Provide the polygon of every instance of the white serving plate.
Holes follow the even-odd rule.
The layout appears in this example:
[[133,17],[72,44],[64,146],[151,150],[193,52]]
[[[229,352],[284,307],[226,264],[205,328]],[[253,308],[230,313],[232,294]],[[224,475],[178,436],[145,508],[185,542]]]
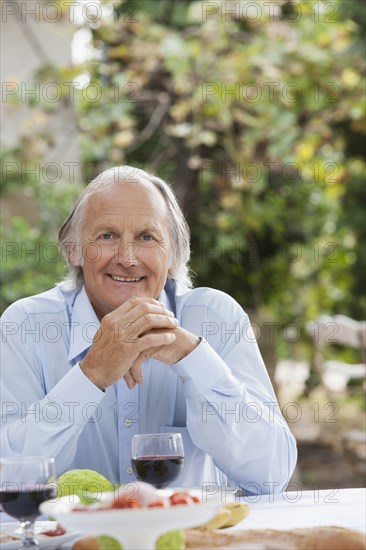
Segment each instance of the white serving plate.
[[[63,497],[57,500],[47,501],[41,504],[40,509],[42,513],[56,517],[63,526],[71,531],[79,530],[89,534],[100,535],[104,534],[112,536],[118,539],[122,545],[124,550],[154,550],[156,541],[159,536],[169,531],[196,527],[205,523],[213,518],[223,504],[222,495],[218,494],[207,498],[207,502],[188,505],[178,505],[167,508],[142,508],[120,509],[88,511],[72,511],[77,504],[75,495],[71,498],[74,502],[70,502],[70,497]],[[197,491],[189,491],[189,493],[197,495]],[[171,492],[179,491],[175,487]],[[105,501],[106,495],[102,495]],[[165,496],[168,491],[164,491]]]
[[[63,535],[55,536],[42,535],[40,531],[50,530],[55,528],[58,522],[54,521],[37,521],[35,524],[35,530],[40,549],[49,550],[53,550],[66,543],[80,536],[80,532],[69,530]],[[19,522],[13,521],[15,522],[0,523],[0,533],[18,537],[20,539],[4,543],[0,543],[0,550],[18,550],[21,544],[21,528]]]

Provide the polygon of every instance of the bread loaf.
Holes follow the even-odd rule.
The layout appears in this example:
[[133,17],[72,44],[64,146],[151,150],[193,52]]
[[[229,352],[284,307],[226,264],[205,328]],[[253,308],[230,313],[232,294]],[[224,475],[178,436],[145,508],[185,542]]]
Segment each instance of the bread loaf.
[[233,530],[229,532],[209,531],[200,528],[186,530],[186,549],[209,549],[213,548],[249,550],[366,550],[366,542],[364,533],[343,528],[330,526],[304,529],[297,529],[289,531],[271,530]]

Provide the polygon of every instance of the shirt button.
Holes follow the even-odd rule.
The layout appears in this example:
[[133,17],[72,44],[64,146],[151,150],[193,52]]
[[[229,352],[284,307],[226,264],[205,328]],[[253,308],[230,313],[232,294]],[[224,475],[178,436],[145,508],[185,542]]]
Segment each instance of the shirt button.
[[126,419],[124,420],[124,424],[126,427],[130,427],[132,424],[132,420],[130,419]]
[[129,474],[132,474],[133,472],[133,468],[130,466],[126,468],[126,472]]

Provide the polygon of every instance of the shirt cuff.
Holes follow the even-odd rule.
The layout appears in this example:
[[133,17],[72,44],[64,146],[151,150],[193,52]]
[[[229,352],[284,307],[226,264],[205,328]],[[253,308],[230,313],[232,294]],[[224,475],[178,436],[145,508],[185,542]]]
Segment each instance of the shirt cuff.
[[181,378],[184,383],[184,392],[187,396],[200,395],[213,388],[219,390],[221,386],[224,389],[237,386],[239,382],[233,375],[230,369],[217,353],[208,343],[204,338],[201,338],[201,342],[192,352],[175,364],[171,365],[172,370]]
[[56,404],[61,408],[64,418],[67,414],[67,420],[80,426],[84,426],[88,420],[88,416],[85,412],[90,404],[98,405],[106,394],[101,390],[87,378],[81,369],[78,362],[70,370],[47,395],[47,400]]

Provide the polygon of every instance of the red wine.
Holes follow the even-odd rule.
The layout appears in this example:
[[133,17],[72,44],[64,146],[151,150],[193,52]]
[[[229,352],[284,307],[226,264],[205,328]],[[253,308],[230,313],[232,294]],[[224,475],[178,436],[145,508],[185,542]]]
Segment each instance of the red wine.
[[39,505],[43,502],[57,496],[57,490],[55,486],[40,486],[40,487],[21,490],[4,491],[0,491],[0,503],[5,513],[22,521],[34,521],[39,514]]
[[135,474],[138,480],[147,482],[153,485],[157,488],[163,488],[167,486],[178,477],[183,467],[184,457],[180,456],[145,456],[132,459],[132,466]]

